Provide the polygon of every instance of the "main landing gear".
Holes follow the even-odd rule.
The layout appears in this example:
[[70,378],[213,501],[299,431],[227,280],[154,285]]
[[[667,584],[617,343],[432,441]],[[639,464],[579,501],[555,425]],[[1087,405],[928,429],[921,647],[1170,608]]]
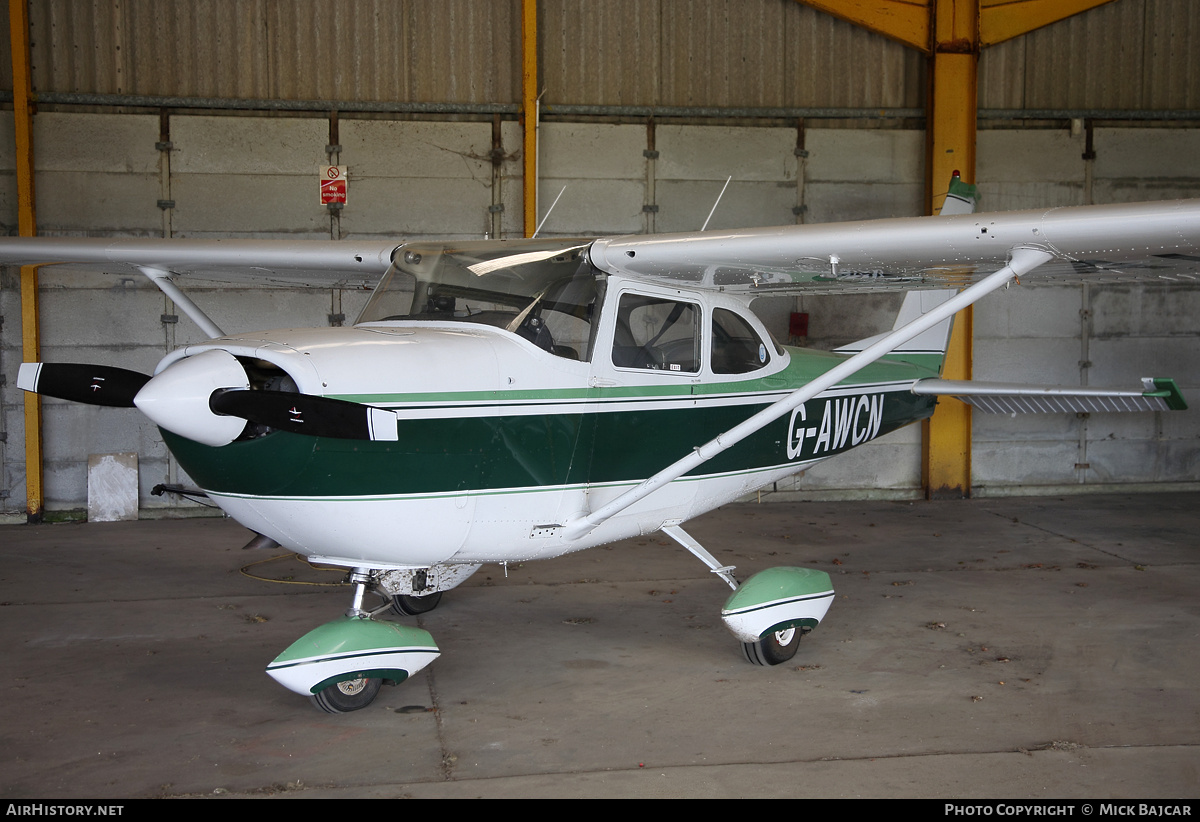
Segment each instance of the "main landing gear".
[[[318,708],[329,713],[343,713],[363,709],[373,702],[384,683],[399,684],[441,655],[431,635],[423,629],[374,618],[387,611],[408,617],[430,612],[439,604],[443,591],[464,581],[478,566],[376,572],[362,568],[353,570],[349,578],[355,589],[353,604],[343,617],[314,629],[291,645],[267,667],[267,673],[290,690],[309,697]],[[371,611],[363,608],[366,592],[377,594],[385,603]]]
[[811,629],[789,627],[782,630],[769,632],[766,636],[753,642],[743,642],[743,653],[747,660],[753,664],[764,666],[778,665],[791,659],[796,653],[803,635],[811,631]]
[[328,713],[344,713],[361,709],[369,705],[379,693],[383,683],[381,678],[360,678],[338,682],[311,695],[310,699],[319,708]]
[[828,574],[819,570],[794,567],[776,567],[757,573],[740,585],[732,573],[733,566],[720,566],[717,560],[677,525],[667,525],[661,530],[700,559],[735,591],[726,602],[721,615],[730,631],[741,641],[746,659],[754,664],[768,666],[781,664],[794,657],[802,636],[812,630],[825,615],[833,599],[833,590]]

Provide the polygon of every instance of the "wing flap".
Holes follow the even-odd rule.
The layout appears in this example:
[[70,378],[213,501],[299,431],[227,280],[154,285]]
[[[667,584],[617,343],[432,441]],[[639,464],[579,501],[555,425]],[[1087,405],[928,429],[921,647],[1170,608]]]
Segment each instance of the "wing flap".
[[988,413],[1081,413],[1186,410],[1187,405],[1174,380],[1146,378],[1140,388],[1123,389],[1079,386],[1045,386],[932,379],[918,381],[912,388],[914,394],[929,396],[950,396]]

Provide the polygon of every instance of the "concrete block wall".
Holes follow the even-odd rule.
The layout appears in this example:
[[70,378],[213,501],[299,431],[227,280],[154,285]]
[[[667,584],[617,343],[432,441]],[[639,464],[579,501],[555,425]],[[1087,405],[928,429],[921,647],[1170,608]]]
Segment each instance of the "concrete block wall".
[[[1193,409],[1200,408],[1200,287],[1175,285],[1014,287],[987,297],[975,308],[975,379],[1095,385],[1135,385],[1140,377],[1176,378]],[[1200,481],[1200,423],[1195,410],[1179,413],[1002,416],[973,414],[972,484],[976,495],[1004,493],[1021,486],[1071,488],[1138,483],[1182,483]],[[1084,159],[1087,143],[1085,131],[983,131],[980,136],[978,179],[985,210],[1200,197],[1200,174],[1193,159],[1200,150],[1200,130],[1163,128],[1102,128],[1093,132],[1093,159]]]
[[[521,133],[516,123],[501,123],[497,144],[492,122],[433,122],[341,119],[336,153],[329,155],[330,125],[324,118],[181,115],[169,119],[170,152],[164,150],[157,116],[47,112],[35,117],[38,217],[41,233],[85,236],[337,238],[368,237],[461,239],[522,234]],[[924,133],[879,129],[809,129],[800,153],[795,128],[670,125],[571,123],[541,124],[539,218],[566,189],[542,230],[543,237],[699,229],[728,177],[734,177],[712,217],[711,228],[915,215],[922,211]],[[1146,376],[1176,376],[1199,407],[1197,288],[1021,287],[985,299],[975,310],[976,379],[1103,384]],[[1005,493],[1017,488],[1196,481],[1200,428],[1193,411],[1180,414],[998,417],[975,414],[974,481],[978,493]],[[1144,127],[1094,130],[1094,159],[1084,160],[1085,131],[996,129],[980,131],[978,177],[986,210],[1200,195],[1200,177],[1190,160],[1200,148],[1200,130]],[[111,363],[148,371],[173,347],[204,335],[163,296],[134,272],[42,271],[43,359]],[[178,504],[148,493],[159,482],[184,482],[150,425],[134,412],[47,402],[45,431],[48,508],[83,508],[88,453],[138,452],[144,509]],[[367,296],[365,292],[241,287],[187,283],[214,321],[227,331],[351,322]],[[911,427],[813,469],[777,489],[805,494],[913,496],[920,490],[920,430]],[[0,513],[24,511],[22,399],[14,384],[21,353],[17,271],[5,270],[0,295],[0,433]],[[827,348],[889,328],[900,300],[894,295],[761,300],[754,306],[783,340],[791,310],[810,313],[810,344]],[[10,116],[0,116],[0,223],[16,222]],[[318,167],[332,160],[348,167],[349,195],[345,208],[333,214],[318,202]]]
[[542,227],[539,236],[579,236],[638,233],[647,231],[647,215],[644,211],[648,159],[643,154],[647,144],[645,126],[634,125],[544,123],[540,128],[538,201],[537,216]]

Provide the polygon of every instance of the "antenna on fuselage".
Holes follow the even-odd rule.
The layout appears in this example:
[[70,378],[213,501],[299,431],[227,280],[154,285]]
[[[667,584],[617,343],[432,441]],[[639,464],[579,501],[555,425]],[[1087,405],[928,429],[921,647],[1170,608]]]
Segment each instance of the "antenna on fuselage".
[[730,175],[725,183],[701,229],[701,231],[706,230],[707,226],[727,188],[732,178]]
[[531,238],[536,238],[542,227],[554,209],[565,190],[566,186],[564,185],[548,210],[536,228]]

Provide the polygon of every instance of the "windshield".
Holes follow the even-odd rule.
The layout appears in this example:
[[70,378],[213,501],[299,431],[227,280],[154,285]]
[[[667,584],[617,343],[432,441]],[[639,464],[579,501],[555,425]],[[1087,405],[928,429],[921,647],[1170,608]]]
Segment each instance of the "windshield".
[[574,360],[589,360],[597,312],[598,271],[589,264],[585,253],[591,241],[560,239],[407,244],[398,250],[393,264],[360,314],[357,324],[394,321],[463,322],[484,324],[512,331],[552,354]]

